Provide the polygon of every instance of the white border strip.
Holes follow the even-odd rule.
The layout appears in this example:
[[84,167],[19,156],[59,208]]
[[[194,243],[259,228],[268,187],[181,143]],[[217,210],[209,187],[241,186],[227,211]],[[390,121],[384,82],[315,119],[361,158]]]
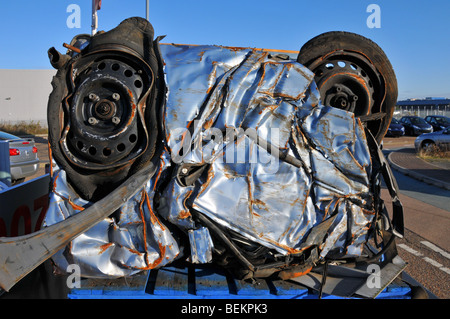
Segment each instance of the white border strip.
[[421,257],[419,256],[423,256],[423,254],[404,244],[397,244],[397,246],[416,256]]
[[448,259],[450,259],[450,254],[443,250],[437,246],[427,241],[421,241],[421,245],[422,244],[426,246],[436,252],[439,253]]
[[[444,266],[438,262],[428,257],[423,257],[422,259],[432,265],[436,267],[450,275],[450,269]],[[397,244],[397,247],[399,247],[410,253],[415,256],[419,257],[423,256],[423,254],[408,246],[404,244]],[[445,257],[449,258],[449,254],[433,244],[426,241],[422,241],[421,243],[437,252],[442,253]]]

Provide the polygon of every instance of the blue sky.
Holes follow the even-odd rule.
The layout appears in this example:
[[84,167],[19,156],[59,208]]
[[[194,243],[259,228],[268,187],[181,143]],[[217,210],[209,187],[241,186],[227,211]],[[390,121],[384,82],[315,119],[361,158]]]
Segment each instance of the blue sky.
[[[313,37],[328,31],[348,31],[360,34],[371,39],[383,48],[395,69],[399,87],[399,99],[412,98],[422,98],[430,96],[450,98],[450,0],[444,0],[367,0],[318,0],[314,1],[294,0],[273,1],[263,0],[150,0],[150,22],[154,25],[155,35],[167,35],[163,42],[194,44],[211,44],[291,50],[299,50],[304,43]],[[24,0],[20,1],[0,0],[0,27],[1,33],[0,56],[0,69],[51,69],[46,52],[52,45],[64,53],[62,44],[71,40],[74,35],[91,31],[91,0]],[[99,13],[99,30],[110,30],[126,18],[133,16],[145,16],[145,0],[102,0],[102,7]],[[381,10],[381,28],[368,28],[366,21],[371,13],[366,11],[369,4],[377,4]],[[81,28],[69,28],[66,22],[71,13],[66,10],[70,4],[78,4],[81,9]]]

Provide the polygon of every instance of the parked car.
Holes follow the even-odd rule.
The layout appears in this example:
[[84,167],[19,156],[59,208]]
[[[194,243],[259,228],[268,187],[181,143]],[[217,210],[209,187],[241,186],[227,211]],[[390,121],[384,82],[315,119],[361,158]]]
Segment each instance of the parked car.
[[440,115],[429,115],[431,116],[426,116],[425,119],[426,122],[433,126],[433,131],[438,131],[443,130],[450,126],[450,118]]
[[405,133],[405,129],[404,127],[397,119],[393,118],[387,132],[386,136],[396,137],[403,136]]
[[37,172],[39,165],[38,151],[35,145],[35,142],[33,138],[21,138],[5,132],[0,132],[0,140],[4,140],[9,142],[10,167],[11,175],[11,181],[12,185],[17,184],[24,181],[26,177],[32,176]]
[[418,136],[415,141],[415,147],[417,152],[422,151],[431,151],[437,149],[443,151],[450,151],[450,126],[445,129],[446,130],[442,130],[435,132],[429,133]]
[[400,119],[400,123],[405,127],[405,134],[410,135],[419,135],[425,133],[429,133],[433,132],[433,127],[429,124],[422,118],[417,116],[405,116]]

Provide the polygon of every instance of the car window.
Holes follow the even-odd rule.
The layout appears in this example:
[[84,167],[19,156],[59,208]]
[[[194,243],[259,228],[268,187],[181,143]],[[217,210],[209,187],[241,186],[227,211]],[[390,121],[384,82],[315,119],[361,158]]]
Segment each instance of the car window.
[[436,122],[438,122],[440,124],[450,124],[450,120],[447,118],[444,117],[440,118],[436,118]]
[[0,140],[10,140],[19,139],[19,137],[13,135],[5,132],[0,132]]
[[415,118],[411,118],[410,120],[412,124],[423,124],[425,123],[424,119],[417,117],[413,117]]

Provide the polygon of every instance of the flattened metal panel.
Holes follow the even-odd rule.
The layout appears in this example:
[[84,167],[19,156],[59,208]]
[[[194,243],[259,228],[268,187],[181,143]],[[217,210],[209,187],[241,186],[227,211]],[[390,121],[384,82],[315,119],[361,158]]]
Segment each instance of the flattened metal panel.
[[[285,252],[299,244],[302,237],[316,222],[316,213],[311,200],[308,196],[310,187],[308,178],[302,170],[280,161],[277,174],[273,175],[265,172],[264,166],[249,163],[241,164],[228,164],[215,162],[212,167],[214,174],[193,204],[194,207],[220,223],[265,245]],[[254,144],[251,152],[266,152]]]
[[[75,263],[79,266],[83,276],[102,278],[114,278],[133,275],[143,271],[163,266],[175,260],[181,252],[178,243],[161,219],[156,216],[153,207],[153,188],[158,179],[159,175],[154,175],[137,194],[123,204],[121,208],[83,233],[72,241],[67,250],[63,249],[57,252],[52,258],[58,270],[64,273],[70,263]],[[68,184],[63,170],[56,170],[52,183],[52,189],[49,208],[45,221],[45,225],[52,225],[79,213],[92,204],[80,198]]]
[[355,293],[355,295],[367,298],[375,298],[380,295],[397,276],[406,268],[406,263],[399,257],[401,256],[396,256],[392,261],[382,268],[376,275],[379,281],[379,285],[369,285],[365,284],[360,287]]
[[[208,94],[216,83],[222,76],[244,60],[249,51],[248,49],[236,50],[232,50],[216,46],[201,46],[173,45],[161,45],[160,49],[165,63],[165,74],[166,84],[168,88],[164,121],[167,135],[170,139],[170,133],[181,128],[186,128],[193,119],[199,114],[202,107],[206,100]],[[172,142],[169,138],[168,145],[172,147]]]

